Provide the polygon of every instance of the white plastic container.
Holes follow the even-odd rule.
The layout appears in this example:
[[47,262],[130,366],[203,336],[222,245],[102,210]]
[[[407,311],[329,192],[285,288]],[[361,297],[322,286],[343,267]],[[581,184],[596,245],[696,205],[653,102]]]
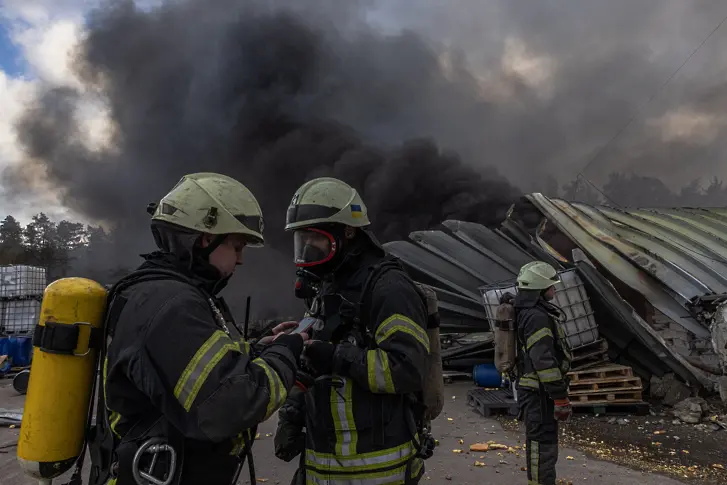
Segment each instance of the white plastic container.
[[41,296],[46,288],[46,268],[23,265],[18,265],[14,266],[6,266],[0,267],[0,298],[8,298],[28,296]]
[[[574,268],[558,273],[562,283],[557,284],[554,304],[561,308],[567,318],[563,328],[566,334],[567,342],[572,350],[592,343],[599,339],[599,332],[585,287]],[[503,283],[485,286],[480,288],[487,317],[491,327],[494,321],[496,309],[503,294],[508,292],[516,296],[519,291],[513,281]]]
[[38,321],[40,313],[41,302],[37,300],[11,300],[2,302],[2,318],[0,321],[0,333],[11,336],[16,335],[31,335]]

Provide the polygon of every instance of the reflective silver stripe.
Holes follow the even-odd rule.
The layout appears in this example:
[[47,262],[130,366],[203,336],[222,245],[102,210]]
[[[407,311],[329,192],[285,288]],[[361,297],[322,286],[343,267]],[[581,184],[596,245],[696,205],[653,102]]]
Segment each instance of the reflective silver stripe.
[[562,380],[562,374],[559,368],[549,368],[551,369],[539,370],[537,372],[540,382],[547,383],[554,382]]
[[356,455],[358,436],[353,416],[352,399],[353,386],[351,381],[345,378],[336,376],[335,379],[339,379],[344,385],[340,388],[334,385],[331,386],[331,395],[330,399],[333,422],[335,430],[336,440],[335,450],[337,455],[342,456],[347,456]]
[[175,387],[174,392],[175,396],[185,410],[189,411],[199,391],[214,367],[230,350],[235,350],[239,352],[239,344],[232,341],[223,331],[215,331],[201,347],[197,351],[189,363],[180,377]]
[[403,464],[413,452],[413,446],[410,442],[394,448],[347,457],[337,456],[333,454],[319,453],[309,449],[306,450],[306,466],[312,466],[321,471],[340,472],[373,472],[382,468],[387,468]]
[[535,483],[539,483],[539,443],[536,441],[531,441],[530,451],[531,450],[529,463],[530,465],[531,478]]
[[399,331],[409,334],[422,344],[429,353],[430,345],[428,336],[425,330],[408,317],[400,314],[394,314],[381,323],[375,333],[375,340],[378,345],[389,338],[395,333]]
[[528,350],[539,341],[544,338],[549,337],[553,338],[552,331],[548,328],[542,328],[535,332],[527,339],[526,346]]
[[354,476],[348,475],[339,475],[327,473],[321,473],[308,469],[306,471],[306,484],[321,485],[404,485],[406,477],[406,465],[391,470],[383,472],[376,472],[357,474]]
[[388,355],[382,349],[368,350],[367,355],[368,381],[370,390],[375,393],[384,393],[395,394],[395,389],[389,364]]

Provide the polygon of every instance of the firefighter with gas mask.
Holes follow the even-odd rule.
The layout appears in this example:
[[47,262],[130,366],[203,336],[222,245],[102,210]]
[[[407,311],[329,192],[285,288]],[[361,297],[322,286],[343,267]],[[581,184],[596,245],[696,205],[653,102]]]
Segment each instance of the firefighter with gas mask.
[[321,484],[418,484],[424,470],[417,421],[417,394],[422,391],[428,353],[427,309],[414,283],[402,269],[372,275],[389,258],[370,230],[366,207],[356,190],[336,178],[319,178],[306,183],[297,190],[287,212],[286,230],[293,233],[295,260],[298,270],[296,294],[307,301],[308,315],[315,319],[310,341],[306,344],[302,365],[313,378],[305,390],[295,390],[281,410],[275,441],[277,457],[289,461],[300,453],[300,466],[292,483]]
[[263,217],[257,200],[245,186],[230,177],[212,173],[198,173],[184,176],[158,204],[150,204],[151,230],[159,250],[144,256],[146,262],[112,288],[106,317],[107,347],[102,363],[103,388],[99,395],[99,419],[89,444],[93,461],[90,484],[132,485],[138,483],[153,483],[149,476],[156,478],[156,483],[227,485],[235,482],[245,457],[249,460],[255,427],[279,409],[294,383],[299,361],[307,335],[279,335],[264,348],[252,348],[235,325],[224,301],[218,296],[241,261],[243,248],[263,246]]
[[521,268],[517,280],[519,293],[514,300],[520,356],[518,364],[520,377],[517,383],[520,420],[525,420],[528,485],[556,485],[556,465],[558,458],[558,422],[568,420],[573,412],[568,397],[568,386],[566,375],[570,367],[571,358],[562,328],[563,315],[559,308],[551,303],[555,295],[555,286],[559,281],[556,270],[548,263],[537,261],[526,264]]

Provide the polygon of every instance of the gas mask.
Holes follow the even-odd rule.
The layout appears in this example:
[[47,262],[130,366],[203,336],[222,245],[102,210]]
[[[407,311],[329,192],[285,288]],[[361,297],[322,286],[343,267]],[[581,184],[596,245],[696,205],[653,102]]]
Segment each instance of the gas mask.
[[297,267],[306,269],[317,274],[316,270],[335,258],[338,246],[335,236],[330,232],[315,228],[308,228],[294,231],[294,261]]

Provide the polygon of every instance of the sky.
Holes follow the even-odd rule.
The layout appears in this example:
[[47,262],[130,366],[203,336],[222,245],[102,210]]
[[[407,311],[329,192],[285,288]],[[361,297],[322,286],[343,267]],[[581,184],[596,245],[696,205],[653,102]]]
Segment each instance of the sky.
[[[718,163],[725,148],[718,143],[727,123],[719,90],[725,78],[727,26],[721,28],[662,93],[657,90],[727,12],[725,2],[705,0],[601,0],[532,2],[525,0],[438,0],[406,1],[360,0],[368,8],[367,21],[386,31],[410,27],[438,44],[454,47],[448,54],[463,52],[484,93],[482,98],[493,105],[502,105],[502,134],[494,133],[492,142],[504,153],[516,153],[510,147],[530,143],[537,149],[524,157],[537,157],[538,152],[549,153],[546,169],[564,180],[587,161],[652,96],[653,100],[620,140],[608,163],[611,169],[632,169],[637,166],[648,175],[663,176],[674,186],[694,175],[727,177],[727,164]],[[43,164],[28,164],[13,126],[42,86],[66,86],[89,95],[82,114],[85,140],[90,146],[104,146],[109,123],[103,104],[94,99],[72,69],[73,49],[85,35],[85,19],[98,0],[0,0],[0,169],[26,163],[30,170],[42,170]],[[0,214],[14,214],[24,221],[41,209],[54,219],[86,217],[64,207],[55,187],[48,186],[41,173],[29,182],[32,191],[21,199],[6,186],[0,186]],[[538,138],[537,129],[550,120],[564,130],[554,133],[569,150],[553,146],[555,142]],[[472,144],[457,138],[458,132],[440,129],[446,143],[467,149]],[[539,115],[530,119],[522,115],[537,106]],[[158,1],[135,2],[145,8],[153,8]],[[594,169],[593,177],[602,180],[605,172]],[[703,153],[706,161],[684,158]],[[525,164],[514,177],[528,172]],[[517,97],[524,89],[528,97]]]

